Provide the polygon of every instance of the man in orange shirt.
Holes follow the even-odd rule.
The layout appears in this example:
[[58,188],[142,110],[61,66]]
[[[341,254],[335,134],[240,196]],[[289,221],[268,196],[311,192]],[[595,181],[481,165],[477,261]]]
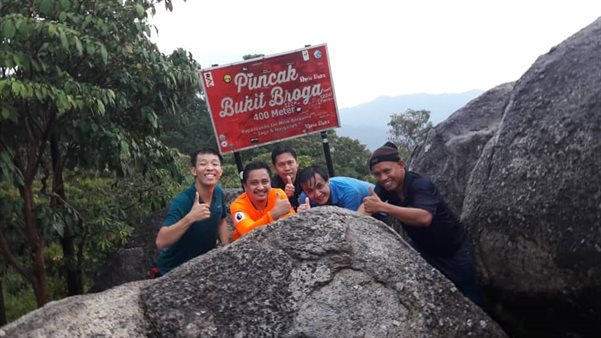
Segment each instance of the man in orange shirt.
[[[235,240],[258,227],[266,225],[285,217],[296,214],[290,203],[285,192],[278,188],[271,188],[271,173],[269,167],[265,162],[258,161],[247,164],[244,169],[242,178],[244,191],[230,206],[231,215],[235,230],[232,235],[232,240]],[[303,210],[308,207],[304,206]]]

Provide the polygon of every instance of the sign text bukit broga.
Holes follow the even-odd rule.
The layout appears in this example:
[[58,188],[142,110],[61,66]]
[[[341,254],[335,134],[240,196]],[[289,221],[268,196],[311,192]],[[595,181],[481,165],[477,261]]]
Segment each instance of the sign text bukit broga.
[[[256,92],[251,95],[245,95],[244,99],[235,102],[231,97],[223,97],[220,105],[221,109],[218,116],[223,119],[229,117],[239,114],[264,109],[268,106],[272,108],[299,101],[306,105],[312,97],[319,97],[323,92],[320,83],[301,87],[290,90],[284,89],[279,85],[298,80],[304,82],[326,76],[322,74],[315,74],[311,77],[299,76],[293,65],[289,64],[287,69],[277,72],[265,74],[257,76],[244,72],[237,73],[234,77],[234,82],[238,93],[245,89],[251,91],[257,91],[266,88],[271,88],[268,98],[265,97],[265,92]],[[267,110],[253,114],[253,120],[261,120],[294,113],[294,108],[289,106],[284,108]]]

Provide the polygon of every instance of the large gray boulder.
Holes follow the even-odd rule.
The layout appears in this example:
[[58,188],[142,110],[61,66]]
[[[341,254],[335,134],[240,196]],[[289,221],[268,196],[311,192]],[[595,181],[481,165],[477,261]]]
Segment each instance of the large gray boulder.
[[[601,223],[601,72],[601,18],[540,57],[516,83],[496,134],[487,145],[473,171],[465,193],[462,219],[470,230],[479,260],[479,269],[486,285],[517,298],[544,300],[544,304],[563,304],[564,310],[547,317],[542,325],[551,326],[562,323],[569,327],[570,332],[564,335],[600,336],[601,332]],[[579,321],[571,323],[567,316],[572,316]],[[547,311],[541,308],[539,314]]]
[[357,336],[394,337],[504,336],[503,332],[486,314],[460,294],[455,287],[436,270],[431,267],[392,230],[377,220],[335,207],[321,207],[304,214],[293,216],[261,229],[256,230],[231,245],[183,265],[142,291],[141,300],[153,333],[158,336],[181,337],[210,336],[233,337],[275,336],[300,337],[353,337]]
[[42,308],[25,315],[0,329],[0,337],[51,337],[61,338],[84,337],[144,337],[147,333],[149,325],[139,304],[140,290],[153,281],[140,281],[131,283],[100,293],[75,296],[48,303]]
[[59,337],[88,336],[135,337],[244,337],[267,336],[308,337],[353,337],[357,336],[380,337],[505,337],[504,331],[479,308],[461,295],[451,282],[430,266],[393,231],[382,222],[336,207],[322,207],[277,222],[266,227],[255,230],[231,245],[211,251],[184,264],[159,279],[134,282],[100,293],[68,298],[48,305],[0,329],[0,336]]
[[495,133],[509,99],[514,84],[513,82],[500,85],[484,93],[461,108],[431,130],[427,135],[425,141],[414,151],[409,169],[430,177],[446,200],[447,204],[458,217],[461,213],[465,191],[470,175],[486,144]]

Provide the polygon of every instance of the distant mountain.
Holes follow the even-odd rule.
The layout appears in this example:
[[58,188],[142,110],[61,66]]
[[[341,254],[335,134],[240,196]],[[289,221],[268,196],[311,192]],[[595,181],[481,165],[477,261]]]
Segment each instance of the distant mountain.
[[388,128],[387,124],[390,120],[390,115],[404,112],[408,109],[420,110],[425,109],[431,112],[430,119],[434,125],[446,119],[450,114],[463,107],[466,103],[482,94],[483,90],[472,90],[464,93],[444,94],[418,94],[395,96],[383,96],[369,102],[352,107],[341,109],[339,113],[341,122],[341,128],[337,129],[337,135],[350,137],[358,140],[372,151],[386,142]]

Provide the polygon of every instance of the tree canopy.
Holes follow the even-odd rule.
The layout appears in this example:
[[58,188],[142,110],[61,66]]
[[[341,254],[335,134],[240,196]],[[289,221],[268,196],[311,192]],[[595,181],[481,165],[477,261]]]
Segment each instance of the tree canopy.
[[428,132],[433,126],[430,120],[430,112],[427,110],[419,110],[407,109],[404,113],[391,115],[388,125],[390,127],[388,132],[389,136],[388,139],[397,145],[402,158],[409,161],[413,152],[418,145],[425,140],[425,138]]
[[[72,213],[71,220],[60,225],[62,241],[77,236],[74,227],[81,221],[70,206],[64,190],[64,169],[80,166],[123,176],[140,171],[153,175],[164,169],[174,175],[178,174],[176,153],[164,145],[157,136],[161,116],[175,114],[181,102],[187,102],[199,92],[198,66],[185,51],[177,51],[169,56],[164,56],[150,40],[151,27],[146,20],[161,0],[29,0],[2,0],[0,7],[0,180],[17,188],[21,200],[20,217],[14,219],[0,218],[0,248],[6,261],[32,283],[39,306],[48,301],[47,282],[43,252],[45,244],[47,218],[37,216],[50,214],[43,208],[62,215]],[[16,257],[5,235],[11,230],[22,235],[30,251],[31,262],[27,263]],[[41,182],[41,196],[50,201],[45,205],[34,192],[35,182]],[[74,243],[63,242],[63,250],[67,252]],[[165,0],[165,7],[171,9],[171,0]],[[51,180],[51,188],[46,190],[46,181]]]
[[[353,177],[364,180],[369,180],[371,177],[367,162],[371,153],[366,147],[358,141],[344,136],[338,136],[334,129],[328,132],[328,138],[335,175]],[[323,150],[321,134],[314,134],[288,140],[281,142],[295,149],[301,168],[315,163],[327,169]],[[242,157],[245,162],[255,159],[259,159],[271,164],[271,152],[275,145],[271,144],[242,152]]]

